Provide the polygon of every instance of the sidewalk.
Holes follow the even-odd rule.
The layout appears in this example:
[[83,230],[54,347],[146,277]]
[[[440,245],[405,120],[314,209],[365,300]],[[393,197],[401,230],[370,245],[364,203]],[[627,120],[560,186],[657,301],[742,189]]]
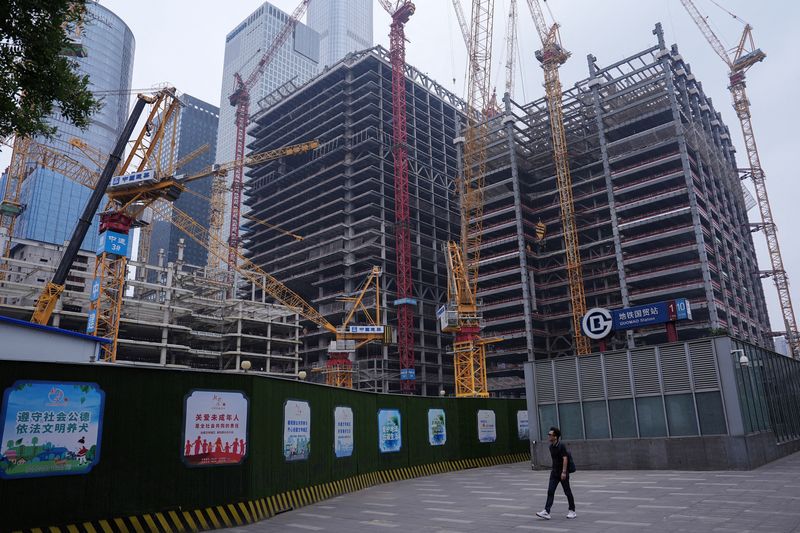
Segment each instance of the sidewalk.
[[226,530],[232,532],[289,532],[293,531],[348,532],[402,531],[434,533],[478,532],[482,533],[539,531],[546,532],[638,532],[647,528],[648,533],[673,532],[715,532],[728,533],[753,531],[774,533],[800,531],[800,452],[752,471],[705,472],[651,471],[577,471],[571,480],[578,516],[575,520],[566,520],[566,500],[559,486],[549,522],[533,515],[544,507],[549,472],[531,471],[528,462],[450,473],[381,485],[321,502],[246,527]]

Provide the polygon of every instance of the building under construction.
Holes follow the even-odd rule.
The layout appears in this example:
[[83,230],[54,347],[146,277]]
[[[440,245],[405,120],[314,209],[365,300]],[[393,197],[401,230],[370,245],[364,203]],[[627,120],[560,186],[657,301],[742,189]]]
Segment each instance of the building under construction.
[[[255,139],[249,147],[254,153],[317,138],[322,145],[311,154],[269,163],[250,170],[245,192],[252,215],[304,238],[300,241],[262,225],[250,224],[244,236],[250,259],[303,296],[333,324],[340,324],[345,312],[340,298],[353,295],[375,265],[382,268],[383,307],[388,311],[388,325],[395,323],[396,274],[395,215],[392,140],[392,70],[388,51],[379,47],[350,55],[304,86],[273,94],[268,108],[256,115],[249,133]],[[452,357],[445,352],[451,340],[439,334],[435,310],[447,300],[447,280],[442,244],[459,233],[458,201],[451,184],[457,170],[457,150],[453,143],[464,102],[411,66],[406,66],[411,252],[415,307],[416,390],[423,394],[437,394],[443,387],[452,390]],[[399,390],[400,376],[396,345],[369,344],[358,350],[354,387],[386,392]],[[330,339],[328,332],[311,330],[304,334],[303,356],[309,364],[323,363]]]
[[[589,56],[589,76],[565,91],[563,104],[587,307],[621,308],[680,298],[690,299],[694,320],[678,323],[679,338],[688,339],[724,331],[760,345],[771,345],[770,330],[747,213],[747,192],[742,188],[729,132],[676,47],[666,48],[661,27],[656,27],[657,44],[605,67]],[[505,115],[491,120],[479,286],[486,335],[505,339],[489,348],[487,361],[490,389],[509,395],[524,390],[520,367],[524,361],[575,353],[569,292],[547,106],[543,99],[522,105],[505,98]],[[616,334],[607,348],[625,348],[667,341],[663,326]]]
[[[159,251],[157,265],[149,265],[135,261],[130,262],[128,289],[123,300],[117,354],[117,361],[166,366],[173,365],[224,370],[239,370],[243,361],[250,361],[252,370],[280,376],[296,376],[300,366],[299,316],[283,307],[269,303],[255,293],[231,295],[231,287],[240,283],[232,272],[192,266],[183,262],[184,243],[180,242],[177,251],[177,262],[164,262],[164,250]],[[64,247],[35,241],[13,239],[10,257],[0,263],[0,315],[26,320],[30,318],[42,287],[52,277]],[[63,294],[53,314],[52,325],[65,329],[82,332],[86,330],[95,255],[81,251],[74,263]],[[131,276],[144,270],[142,276]]]
[[[724,331],[760,345],[770,345],[770,329],[747,217],[747,194],[741,185],[729,132],[675,46],[667,48],[659,25],[654,46],[605,67],[589,59],[589,75],[564,93],[564,108],[587,307],[621,308],[682,297],[691,301],[693,320],[679,324],[679,337],[686,339]],[[301,243],[263,227],[251,226],[246,233],[252,260],[294,288],[334,321],[344,311],[337,298],[352,293],[374,263],[384,269],[385,306],[391,311],[395,253],[391,145],[391,73],[388,55],[380,48],[351,56],[299,89],[274,95],[273,105],[255,118],[253,151],[319,138],[323,146],[309,158],[275,162],[250,171],[247,202],[255,215],[305,237]],[[575,353],[570,303],[548,112],[544,99],[521,105],[506,97],[503,113],[490,119],[478,297],[482,302],[485,335],[502,338],[487,353],[490,391],[497,394],[519,394],[524,390],[521,367],[525,360]],[[417,375],[423,393],[450,382],[447,346],[451,340],[438,334],[434,312],[446,299],[445,271],[440,246],[458,232],[457,206],[452,184],[461,155],[455,128],[463,103],[409,67],[409,126],[415,296],[420,300],[415,314]],[[396,390],[397,362],[390,347],[365,347],[356,359],[374,369],[378,390]],[[663,342],[667,338],[660,327],[619,334],[608,342],[611,349]],[[310,364],[321,360],[328,342],[325,336],[310,330],[304,336],[303,355]]]
[[[755,344],[771,346],[770,329],[747,215],[748,195],[742,187],[729,132],[676,47],[667,48],[659,26],[654,46],[604,67],[590,56],[587,77],[564,92],[563,104],[587,307],[621,308],[682,297],[691,301],[693,320],[679,323],[680,340],[724,332]],[[396,257],[392,139],[392,71],[388,52],[380,47],[350,55],[303,86],[284,87],[270,95],[250,130],[253,153],[316,139],[321,146],[312,152],[278,160],[250,169],[245,191],[251,215],[264,222],[245,225],[245,245],[251,260],[309,301],[331,324],[341,324],[346,310],[341,298],[354,295],[375,265],[381,268],[383,324],[394,325]],[[489,118],[478,300],[482,301],[484,336],[503,339],[489,346],[487,360],[490,392],[502,395],[523,394],[522,362],[575,353],[570,300],[548,112],[544,98],[523,105],[506,96],[500,113]],[[129,281],[120,330],[119,358],[144,362],[235,370],[246,358],[256,370],[285,375],[324,364],[331,335],[281,307],[268,304],[268,297],[249,287],[234,295],[231,287],[241,286],[231,272],[187,266],[180,255],[178,261],[130,265],[149,272]],[[440,333],[436,310],[448,300],[443,243],[459,236],[458,196],[453,185],[461,165],[460,125],[466,103],[412,67],[407,65],[409,181],[417,393],[434,394],[453,387],[451,337]],[[58,247],[16,240],[0,289],[1,314],[27,319],[59,253]],[[396,344],[373,344],[360,347],[354,356],[354,387],[384,392],[401,390]],[[55,315],[56,325],[83,331],[89,296],[86,286],[95,257],[80,256]],[[616,334],[607,349],[631,348],[665,341],[661,327]]]

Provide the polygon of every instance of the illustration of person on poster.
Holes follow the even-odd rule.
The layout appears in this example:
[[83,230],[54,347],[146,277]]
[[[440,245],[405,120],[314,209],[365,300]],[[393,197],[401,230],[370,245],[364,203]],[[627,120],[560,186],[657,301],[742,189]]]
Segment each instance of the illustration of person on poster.
[[65,382],[59,383],[36,381],[18,381],[4,392],[2,408],[2,434],[0,438],[0,478],[11,479],[16,478],[88,473],[99,461],[105,393],[94,383]]
[[243,448],[238,443],[246,440],[249,403],[247,397],[241,392],[204,390],[194,390],[185,398],[184,439],[186,444],[182,449],[182,458],[187,466],[209,466],[238,464],[242,462],[246,455]]

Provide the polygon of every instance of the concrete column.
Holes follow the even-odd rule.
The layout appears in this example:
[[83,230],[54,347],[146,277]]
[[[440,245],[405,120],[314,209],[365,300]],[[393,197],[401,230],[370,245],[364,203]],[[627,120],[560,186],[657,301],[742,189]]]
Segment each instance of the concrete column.
[[[679,105],[676,95],[676,89],[673,77],[671,55],[665,44],[662,26],[658,23],[653,33],[658,37],[660,51],[658,53],[671,107],[681,158],[684,175],[688,193],[696,243],[700,260],[704,287],[709,313],[709,324],[711,328],[719,328],[719,323],[716,304],[712,285],[701,220],[699,214],[695,189],[688,157],[685,128],[682,123]],[[677,55],[677,50],[672,51]]]
[[518,251],[522,291],[523,310],[526,335],[526,360],[534,361],[533,328],[532,320],[533,306],[533,295],[531,294],[532,278],[529,274],[522,207],[522,198],[519,180],[519,171],[515,147],[515,137],[513,133],[514,118],[511,112],[511,101],[509,93],[505,93],[503,97],[505,113],[502,119],[506,135],[511,169]]
[[[622,301],[624,307],[631,307],[627,285],[618,219],[616,211],[616,202],[614,192],[605,134],[605,127],[603,121],[603,113],[599,89],[601,85],[600,79],[596,77],[599,70],[596,64],[596,57],[590,54],[587,58],[589,67],[590,77],[588,85],[591,89],[594,110],[597,127],[608,201],[613,237],[616,263]],[[633,330],[627,330],[626,335],[628,349],[635,347]]]

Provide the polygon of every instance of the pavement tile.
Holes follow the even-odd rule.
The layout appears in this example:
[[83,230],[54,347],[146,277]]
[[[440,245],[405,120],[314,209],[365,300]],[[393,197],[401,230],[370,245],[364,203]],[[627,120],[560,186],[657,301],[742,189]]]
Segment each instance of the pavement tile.
[[650,533],[765,533],[800,532],[800,457],[800,452],[749,472],[616,471],[580,471],[571,479],[578,515],[576,520],[566,520],[567,503],[562,490],[558,488],[550,521],[539,519],[533,514],[544,507],[549,471],[531,471],[528,462],[443,474],[425,478],[391,483],[334,498],[248,526],[226,530],[237,533],[259,533],[309,531],[352,533],[403,530],[424,533],[455,533],[594,532],[637,533],[646,529]]

